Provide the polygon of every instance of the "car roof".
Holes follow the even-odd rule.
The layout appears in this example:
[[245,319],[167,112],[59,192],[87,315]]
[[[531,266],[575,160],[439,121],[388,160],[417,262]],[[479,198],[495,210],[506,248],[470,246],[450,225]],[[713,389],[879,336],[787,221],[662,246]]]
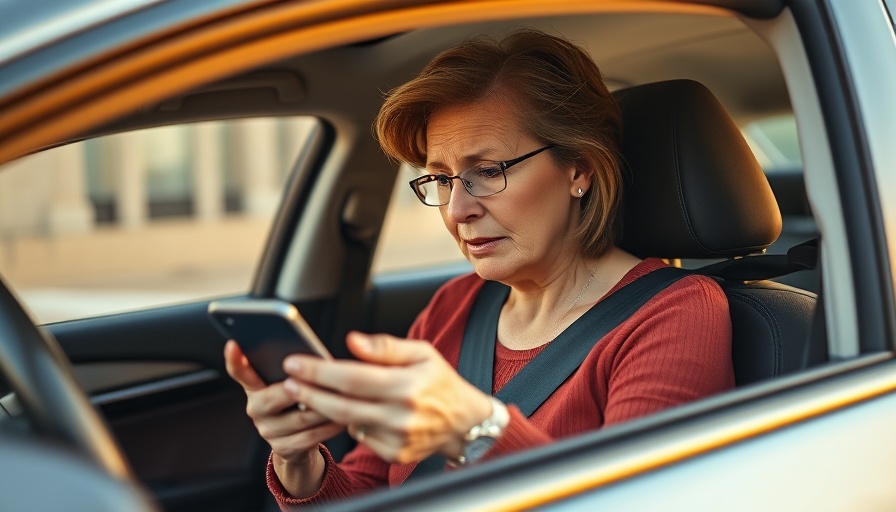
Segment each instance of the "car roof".
[[253,4],[265,3],[259,0],[204,0],[200,2],[179,0],[0,0],[0,95],[4,95],[58,69],[80,61],[88,60],[102,53],[168,30],[174,27],[212,18],[217,14],[247,9]]
[[36,49],[108,22],[112,19],[137,11],[151,5],[160,3],[164,0],[31,0],[2,0],[0,4],[0,33],[3,37],[0,41],[0,63],[8,62]]
[[[442,25],[436,22],[391,33],[365,28],[362,35],[340,33],[343,45],[281,59],[199,87],[160,102],[151,100],[111,122],[56,141],[53,145],[117,131],[204,120],[269,115],[309,114],[332,120],[348,115],[361,124],[371,121],[385,91],[409,79],[438,52],[475,34],[489,34],[499,37],[516,27],[527,26],[562,34],[589,50],[614,88],[678,78],[693,79],[705,84],[714,92],[738,124],[791,110],[785,84],[774,53],[741,16],[725,9],[670,3],[660,9],[653,3],[634,2],[622,5],[597,2],[593,13],[552,16],[550,9],[542,17],[525,19],[512,16],[484,15],[498,21]],[[54,83],[57,76],[95,78],[92,69],[96,63],[125,62],[127,57],[165,46],[163,42],[190,35],[191,27],[213,27],[217,21],[235,20],[245,11],[262,11],[271,1],[207,0],[127,0],[120,2],[63,1],[37,0],[35,6],[54,4],[42,18],[19,0],[0,3],[0,20],[22,11],[23,27],[5,20],[4,26],[13,36],[4,38],[7,61],[0,66],[0,104],[17,105],[18,99]],[[41,36],[25,36],[25,26],[39,26],[47,20]],[[780,7],[780,1],[766,0],[750,6]],[[202,74],[190,73],[192,83],[202,83]],[[294,11],[305,3],[288,4]],[[370,4],[373,10],[388,8]],[[408,4],[431,4],[411,0]],[[338,62],[354,64],[336,67]]]

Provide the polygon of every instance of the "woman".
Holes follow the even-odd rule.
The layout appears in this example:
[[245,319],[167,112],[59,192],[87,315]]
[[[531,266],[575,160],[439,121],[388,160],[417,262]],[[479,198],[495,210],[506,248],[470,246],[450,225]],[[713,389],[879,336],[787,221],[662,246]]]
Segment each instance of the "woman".
[[[498,319],[495,347],[493,392],[497,391],[564,330],[596,303],[639,277],[665,266],[659,259],[640,260],[615,246],[617,208],[620,201],[620,115],[594,63],[583,50],[560,38],[525,29],[499,42],[481,36],[438,55],[417,78],[391,92],[381,110],[375,128],[387,155],[427,170],[410,184],[424,204],[439,207],[446,227],[476,271],[444,285],[413,324],[407,340],[351,332],[346,342],[359,361],[326,361],[292,355],[283,362],[290,379],[265,388],[232,341],[224,349],[229,372],[248,392],[248,413],[273,449],[267,483],[282,506],[333,499],[377,487],[402,484],[420,460],[437,453],[457,463],[474,463],[634,418],[730,388],[734,384],[730,350],[731,328],[725,296],[710,278],[687,276],[659,293],[603,339],[581,340],[594,346],[580,367],[530,417],[476,389],[456,372],[462,337],[472,305],[485,281],[498,281],[511,287]],[[347,426],[359,445],[337,465],[321,443]],[[473,450],[485,431],[492,441]]]

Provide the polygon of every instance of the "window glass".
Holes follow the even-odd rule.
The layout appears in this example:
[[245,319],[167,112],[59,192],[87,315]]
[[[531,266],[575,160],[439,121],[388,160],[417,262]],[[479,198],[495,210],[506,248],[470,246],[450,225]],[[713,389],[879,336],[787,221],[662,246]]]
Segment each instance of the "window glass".
[[319,123],[312,117],[254,119],[156,128],[98,138],[44,151],[0,167],[0,273],[41,324],[243,292],[247,290],[280,197],[283,182],[302,145]]
[[404,270],[466,261],[456,243],[443,224],[438,208],[424,205],[417,199],[407,182],[419,175],[419,171],[409,166],[403,165],[396,180],[373,265],[373,273]]
[[751,122],[744,127],[743,134],[764,170],[768,173],[801,169],[802,161],[799,146],[797,128],[793,114],[788,114],[766,118]]

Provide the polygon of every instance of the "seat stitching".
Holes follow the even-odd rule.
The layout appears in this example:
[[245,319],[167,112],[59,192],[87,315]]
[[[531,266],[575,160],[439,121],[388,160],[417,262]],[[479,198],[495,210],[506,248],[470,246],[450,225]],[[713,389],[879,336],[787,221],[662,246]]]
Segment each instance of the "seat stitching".
[[672,109],[672,127],[673,159],[675,170],[674,175],[676,182],[676,187],[678,194],[679,206],[683,214],[684,219],[688,232],[695,244],[703,250],[711,253],[715,253],[707,248],[696,235],[696,231],[691,220],[690,213],[686,206],[686,201],[684,197],[683,182],[681,168],[679,164],[680,160],[679,155],[678,136],[678,103],[677,97]]
[[775,316],[771,313],[771,309],[764,304],[748,294],[735,291],[731,291],[728,297],[744,302],[749,303],[755,306],[757,311],[764,315],[773,328],[772,331],[772,340],[775,353],[774,364],[774,376],[780,375],[781,371],[780,367],[782,354],[781,347],[782,342],[783,342],[779,324]]

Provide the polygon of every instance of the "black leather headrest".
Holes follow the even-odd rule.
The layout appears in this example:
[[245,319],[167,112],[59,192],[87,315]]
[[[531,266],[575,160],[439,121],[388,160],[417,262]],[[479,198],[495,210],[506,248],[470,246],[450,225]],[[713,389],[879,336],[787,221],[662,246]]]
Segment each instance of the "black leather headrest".
[[775,241],[781,231],[782,220],[775,198],[764,174],[739,130],[711,92],[701,84],[688,80],[674,80],[629,88],[614,93],[622,111],[624,135],[622,148],[623,154],[624,197],[622,205],[622,235],[619,246],[640,257],[683,258],[715,258],[739,256],[759,252]]

